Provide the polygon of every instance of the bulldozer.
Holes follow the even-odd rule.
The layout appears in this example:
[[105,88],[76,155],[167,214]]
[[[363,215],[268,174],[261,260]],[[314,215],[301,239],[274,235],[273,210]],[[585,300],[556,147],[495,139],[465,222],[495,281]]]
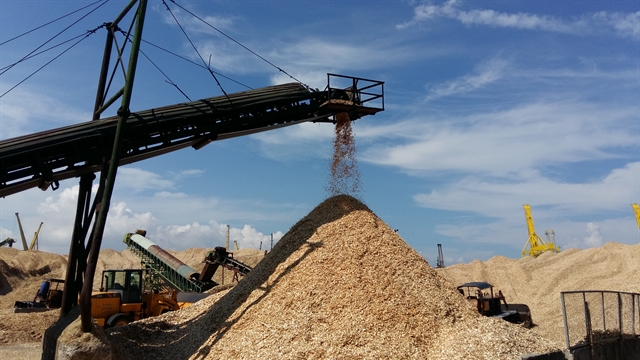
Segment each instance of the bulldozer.
[[490,283],[484,282],[470,282],[458,286],[457,289],[466,299],[472,307],[476,309],[480,314],[485,316],[499,318],[515,324],[520,324],[526,328],[530,328],[534,326],[532,319],[531,312],[527,304],[507,304],[506,300],[501,291],[494,293],[493,287]]

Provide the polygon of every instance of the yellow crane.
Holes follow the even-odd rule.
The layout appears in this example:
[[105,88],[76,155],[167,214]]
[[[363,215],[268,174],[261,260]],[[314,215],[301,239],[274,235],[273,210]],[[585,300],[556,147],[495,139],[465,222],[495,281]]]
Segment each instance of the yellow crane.
[[38,236],[40,231],[43,224],[41,221],[37,230],[34,235],[34,236],[29,247],[29,250],[34,250],[34,247],[37,251],[38,249]]
[[[527,256],[532,257],[536,257],[546,251],[560,252],[560,248],[555,245],[555,240],[546,242],[538,236],[535,231],[534,222],[531,213],[530,205],[526,204],[523,205],[527,224],[529,237],[522,252],[522,256],[523,258]],[[553,230],[550,231],[553,233]],[[548,233],[547,236],[548,239]]]
[[631,204],[632,208],[633,207],[635,215],[639,229],[640,229],[640,208],[638,204]]
[[19,217],[19,213],[15,213],[17,220],[21,237],[23,248],[25,251],[30,250],[34,250],[35,247],[37,250],[38,240],[38,236],[43,223],[41,222],[30,244],[30,246],[27,246],[26,238],[25,237],[21,222]]
[[27,251],[28,249],[27,243],[26,240],[24,233],[19,216],[19,213],[16,212],[15,214],[17,219],[18,224],[22,242],[23,246],[23,250]]

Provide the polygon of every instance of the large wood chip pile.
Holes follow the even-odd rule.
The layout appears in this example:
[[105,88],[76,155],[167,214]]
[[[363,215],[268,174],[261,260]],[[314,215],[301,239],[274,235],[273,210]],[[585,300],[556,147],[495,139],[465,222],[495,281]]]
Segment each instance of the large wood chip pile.
[[110,330],[109,336],[119,359],[153,358],[158,359],[207,359],[351,358],[516,359],[520,354],[549,351],[554,348],[527,330],[506,322],[482,317],[472,310],[452,284],[437,274],[435,270],[391,229],[364,205],[352,197],[341,195],[326,200],[293,227],[247,277],[232,289],[218,293],[183,310]]
[[502,256],[496,256],[485,262],[475,261],[468,264],[459,264],[436,270],[456,286],[471,281],[487,281],[502,291],[508,303],[524,303],[530,307],[534,323],[538,325],[530,330],[559,344],[565,345],[564,327],[560,297],[561,291],[588,290],[605,290],[640,293],[640,281],[637,276],[640,271],[640,244],[632,245],[610,242],[600,247],[583,250],[568,249],[559,253],[547,252],[536,258],[510,259]]

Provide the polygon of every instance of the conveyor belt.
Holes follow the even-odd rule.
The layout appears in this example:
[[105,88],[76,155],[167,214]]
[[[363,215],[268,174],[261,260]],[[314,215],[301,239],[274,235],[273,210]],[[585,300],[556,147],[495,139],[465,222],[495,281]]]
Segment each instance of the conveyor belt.
[[195,270],[170,254],[148,239],[141,235],[136,233],[129,233],[124,237],[123,241],[131,252],[139,258],[144,265],[151,269],[164,280],[179,290],[185,292],[191,292],[200,293],[218,284],[209,279],[204,281],[198,280],[199,274]]
[[[356,118],[384,110],[380,108],[362,106],[362,102],[353,102],[333,99],[344,99],[345,90],[311,91],[299,83],[288,83],[222,96],[132,113],[127,120],[122,140],[122,151],[119,165],[125,165],[191,146],[198,149],[212,141],[232,138],[305,122],[329,122],[332,114],[348,111]],[[45,191],[51,184],[56,185],[58,181],[100,171],[106,159],[111,158],[118,117],[111,117],[0,141],[0,198],[37,186]],[[382,94],[373,97],[381,98]]]

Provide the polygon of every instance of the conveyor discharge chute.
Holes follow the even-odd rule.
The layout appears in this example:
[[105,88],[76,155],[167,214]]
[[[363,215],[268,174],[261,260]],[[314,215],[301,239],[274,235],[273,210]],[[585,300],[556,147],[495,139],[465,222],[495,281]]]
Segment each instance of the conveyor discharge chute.
[[233,258],[233,254],[228,252],[225,247],[216,247],[215,249],[207,254],[204,261],[205,265],[199,279],[202,280],[211,279],[219,266],[231,270],[234,274],[234,280],[238,282],[238,275],[246,276],[252,269],[251,267]]
[[179,290],[185,292],[190,292],[201,293],[217,285],[211,278],[207,279],[202,278],[196,271],[148,239],[141,235],[136,233],[130,233],[125,236],[123,241],[134,255],[138,256],[143,264],[156,272],[161,278],[169,283]]

